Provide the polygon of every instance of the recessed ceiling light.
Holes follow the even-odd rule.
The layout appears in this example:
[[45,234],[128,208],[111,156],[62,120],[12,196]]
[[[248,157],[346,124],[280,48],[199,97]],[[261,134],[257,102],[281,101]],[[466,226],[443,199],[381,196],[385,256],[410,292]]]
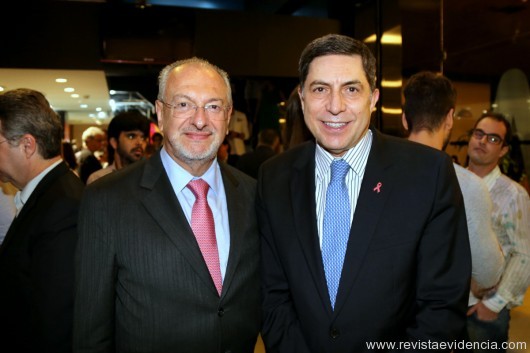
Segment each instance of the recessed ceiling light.
[[67,82],[67,79],[63,78],[57,78],[54,80],[58,83],[63,83]]
[[0,92],[4,91],[6,89],[2,86],[0,86]]
[[96,110],[98,112],[99,112],[103,109],[101,107],[97,107]]
[[68,93],[70,92],[74,92],[75,90],[74,88],[70,87],[66,87],[65,89],[64,87],[64,92],[68,92]]
[[79,94],[74,93],[70,95],[72,96],[70,97],[75,98],[79,98]]
[[86,104],[82,104],[81,103],[80,108],[88,108],[88,105]]

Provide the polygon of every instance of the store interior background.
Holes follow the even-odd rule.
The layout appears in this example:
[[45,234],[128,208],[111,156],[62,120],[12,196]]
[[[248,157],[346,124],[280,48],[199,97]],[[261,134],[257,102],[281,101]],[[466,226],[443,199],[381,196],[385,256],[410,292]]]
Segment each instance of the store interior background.
[[[529,90],[530,64],[530,5],[528,0],[215,0],[208,1],[146,0],[105,0],[37,1],[15,0],[1,3],[0,22],[3,26],[0,42],[0,90],[28,87],[42,91],[64,120],[65,138],[80,143],[82,131],[89,125],[107,125],[116,110],[132,108],[143,110],[155,123],[154,103],[157,93],[157,76],[162,67],[176,60],[193,56],[204,57],[229,72],[235,88],[234,95],[237,102],[244,102],[245,86],[249,83],[273,82],[287,97],[297,83],[297,65],[300,52],[310,40],[328,33],[342,33],[366,41],[378,58],[378,85],[382,96],[373,117],[373,123],[384,132],[399,136],[405,135],[401,123],[401,88],[409,76],[421,70],[440,71],[454,82],[458,95],[454,130],[447,151],[465,165],[468,131],[483,111],[493,109],[509,116],[520,139],[527,175],[530,170],[530,94]],[[513,311],[511,339],[530,342],[530,305],[527,294],[525,305]],[[263,352],[261,340],[255,352]],[[66,78],[67,82],[55,82],[55,78]],[[73,88],[74,92],[64,92],[67,87]]]
[[[90,124],[107,125],[115,109],[140,108],[156,122],[153,105],[157,92],[157,75],[163,66],[178,59],[194,56],[206,58],[228,72],[235,87],[234,94],[237,102],[244,102],[245,84],[271,80],[287,97],[297,82],[297,63],[301,51],[310,40],[328,33],[343,33],[366,41],[378,58],[378,83],[382,96],[373,117],[375,125],[385,132],[399,136],[405,134],[401,125],[401,88],[407,77],[421,70],[440,71],[454,82],[458,92],[455,126],[448,152],[465,164],[467,133],[474,121],[483,111],[494,107],[513,119],[520,139],[527,172],[530,164],[530,96],[528,88],[530,73],[530,5],[527,0],[329,0],[213,0],[209,1],[145,0],[105,0],[31,1],[20,0],[3,4],[0,18],[4,28],[0,41],[0,86],[6,89],[28,87],[42,90],[65,121],[65,137],[80,143],[80,134]],[[57,77],[68,78],[68,83],[55,83]],[[63,92],[66,87],[73,87],[75,92]],[[112,96],[110,90],[119,92]]]

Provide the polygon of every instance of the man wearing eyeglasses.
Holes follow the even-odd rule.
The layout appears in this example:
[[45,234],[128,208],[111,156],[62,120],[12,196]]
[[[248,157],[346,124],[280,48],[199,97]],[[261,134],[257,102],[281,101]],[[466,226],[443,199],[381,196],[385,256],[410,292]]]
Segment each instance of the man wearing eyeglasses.
[[181,353],[216,352],[253,353],[260,325],[259,279],[258,275],[259,239],[254,205],[256,181],[232,167],[216,161],[217,150],[227,134],[232,105],[231,91],[228,76],[224,71],[202,59],[193,58],[172,63],[162,70],[159,77],[159,92],[156,107],[159,124],[165,140],[163,148],[152,156],[88,186],[82,205],[80,220],[80,236],[76,268],[77,274],[76,303],[74,321],[74,352],[177,352]]
[[119,170],[140,160],[144,157],[150,126],[149,120],[142,113],[133,110],[118,113],[111,121],[108,128],[108,143],[107,145],[109,162],[108,166],[93,173],[87,178],[87,185],[102,177],[115,171]]
[[508,341],[508,332],[511,308],[521,305],[526,291],[530,283],[530,199],[525,189],[519,184],[502,174],[498,165],[500,161],[508,152],[512,136],[511,125],[502,114],[494,113],[486,113],[479,118],[472,131],[468,146],[469,165],[468,169],[483,178],[489,190],[494,205],[492,215],[493,225],[505,256],[506,266],[500,281],[496,288],[482,297],[476,299],[476,304],[468,311],[468,329],[471,341],[479,342],[495,342],[501,344]]

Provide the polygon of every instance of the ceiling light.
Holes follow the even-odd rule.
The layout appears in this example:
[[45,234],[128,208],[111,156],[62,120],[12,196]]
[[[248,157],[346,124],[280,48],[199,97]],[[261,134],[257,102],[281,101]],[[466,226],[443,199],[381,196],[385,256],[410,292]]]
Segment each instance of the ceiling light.
[[109,94],[112,95],[116,94],[116,91],[115,90],[111,90],[110,89]]
[[4,91],[6,89],[2,86],[0,86],[0,92]]
[[70,97],[75,98],[79,98],[79,94],[74,93],[70,95],[72,96]]
[[387,80],[383,79],[381,83],[382,87],[393,88],[397,88],[402,86],[402,80]]
[[63,78],[57,78],[56,77],[55,82],[60,83],[66,83],[67,81],[67,79]]
[[402,113],[402,112],[401,108],[387,108],[383,106],[382,108],[382,112],[386,114],[392,114],[397,115]]
[[101,107],[97,107],[96,110],[98,112],[102,111],[102,108]]
[[69,92],[74,92],[75,90],[74,88],[70,87],[66,87],[65,89],[64,87],[64,92],[71,93]]
[[88,105],[86,104],[82,104],[81,103],[80,108],[88,108]]

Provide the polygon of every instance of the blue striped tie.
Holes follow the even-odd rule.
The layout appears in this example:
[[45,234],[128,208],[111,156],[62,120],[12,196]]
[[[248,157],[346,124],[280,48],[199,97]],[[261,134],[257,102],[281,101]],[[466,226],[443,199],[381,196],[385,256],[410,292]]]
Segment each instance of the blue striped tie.
[[324,267],[332,308],[334,308],[340,280],[351,225],[350,218],[350,203],[348,195],[348,190],[345,181],[346,175],[350,168],[347,162],[342,159],[331,162],[331,180],[326,193],[326,201],[324,213],[322,248],[322,255]]

